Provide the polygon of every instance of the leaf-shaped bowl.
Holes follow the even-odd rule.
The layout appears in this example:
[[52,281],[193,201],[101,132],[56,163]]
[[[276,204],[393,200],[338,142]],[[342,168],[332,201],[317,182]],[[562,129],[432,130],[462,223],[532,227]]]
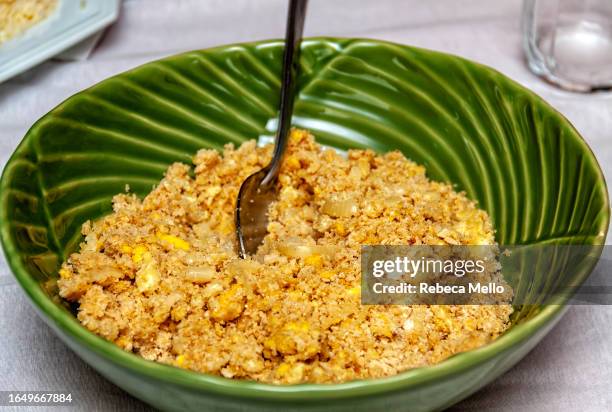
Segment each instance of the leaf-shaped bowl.
[[[30,130],[4,169],[0,190],[0,226],[2,243],[11,269],[41,316],[80,357],[126,391],[158,408],[172,410],[267,410],[271,408],[298,410],[435,410],[451,405],[482,387],[516,363],[549,331],[564,312],[564,304],[535,307],[519,311],[510,330],[490,345],[454,356],[435,366],[410,370],[393,377],[331,385],[278,386],[220,378],[146,361],[96,336],[82,327],[57,296],[56,280],[58,265],[79,244],[81,223],[111,211],[111,198],[128,184],[137,194],[146,195],[172,161],[186,161],[201,147],[219,148],[224,144],[273,134],[277,104],[282,42],[266,41],[192,52],[150,63],[105,81],[70,98],[37,122]],[[609,200],[602,172],[587,145],[565,118],[532,93],[490,68],[450,55],[372,40],[308,39],[303,44],[299,95],[293,121],[295,126],[311,130],[322,143],[342,148],[400,149],[410,158],[425,165],[431,178],[454,183],[487,210],[495,224],[499,244],[568,243],[603,244],[609,221]]]

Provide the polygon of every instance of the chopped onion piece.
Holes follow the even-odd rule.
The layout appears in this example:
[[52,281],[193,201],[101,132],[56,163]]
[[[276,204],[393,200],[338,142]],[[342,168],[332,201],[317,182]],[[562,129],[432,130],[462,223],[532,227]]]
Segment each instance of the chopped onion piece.
[[280,245],[278,249],[284,256],[296,258],[299,257],[306,257],[311,255],[315,253],[314,248],[315,246],[302,245],[290,244],[286,244],[284,245]]
[[337,247],[333,246],[317,245],[308,245],[292,243],[284,243],[278,246],[280,253],[287,257],[294,258],[303,258],[314,255],[321,255],[332,256],[337,252]]
[[102,266],[93,268],[87,273],[92,282],[98,283],[103,286],[107,286],[111,284],[115,280],[123,278],[125,275],[122,271],[113,266],[106,265]]
[[343,200],[327,200],[324,204],[322,208],[323,213],[333,217],[349,217],[356,213],[358,209],[357,204],[354,199],[345,199]]
[[216,277],[216,271],[213,267],[209,266],[199,266],[197,267],[192,267],[187,270],[186,274],[188,279],[194,283],[208,283]]

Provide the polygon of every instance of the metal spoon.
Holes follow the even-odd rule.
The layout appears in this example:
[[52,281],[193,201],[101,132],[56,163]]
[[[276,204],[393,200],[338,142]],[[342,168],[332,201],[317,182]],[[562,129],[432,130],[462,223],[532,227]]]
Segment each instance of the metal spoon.
[[254,254],[267,233],[268,215],[268,207],[277,197],[277,179],[288,139],[293,108],[299,64],[299,52],[305,17],[307,0],[291,0],[288,13],[283,60],[282,78],[280,102],[280,115],[278,129],[276,134],[274,151],[272,160],[266,167],[248,177],[241,186],[236,203],[235,222],[240,257],[244,258],[249,254]]

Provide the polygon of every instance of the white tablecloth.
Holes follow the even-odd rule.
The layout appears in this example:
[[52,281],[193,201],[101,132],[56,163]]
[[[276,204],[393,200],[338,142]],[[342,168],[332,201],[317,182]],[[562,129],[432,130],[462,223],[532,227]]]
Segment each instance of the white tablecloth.
[[[4,165],[30,125],[37,119],[70,95],[107,77],[151,60],[183,51],[236,42],[283,37],[286,4],[285,0],[126,0],[118,23],[107,32],[90,60],[81,62],[49,62],[0,86],[0,165]],[[416,0],[311,0],[305,35],[320,35],[377,38],[454,53],[492,66],[541,95],[570,119],[592,147],[608,179],[612,182],[612,94],[580,95],[563,92],[544,83],[525,69],[520,43],[520,0],[434,0],[425,2]],[[558,411],[571,410],[594,411],[612,410],[612,306],[574,306],[545,340],[515,368],[475,395],[456,406],[453,410],[508,411]],[[4,260],[0,258],[0,390],[59,390],[72,392],[82,410],[148,410],[146,406],[106,381],[67,349],[38,318],[15,282]]]

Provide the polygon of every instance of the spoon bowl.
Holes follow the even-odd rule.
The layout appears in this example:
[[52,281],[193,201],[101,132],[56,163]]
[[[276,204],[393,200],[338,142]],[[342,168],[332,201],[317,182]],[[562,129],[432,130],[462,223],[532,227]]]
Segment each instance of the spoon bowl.
[[276,183],[276,179],[267,184],[262,183],[268,174],[269,168],[264,168],[248,177],[243,183],[239,192],[236,208],[236,223],[239,252],[242,258],[255,253],[262,242],[267,233],[268,215],[267,211],[271,203],[277,199]]

